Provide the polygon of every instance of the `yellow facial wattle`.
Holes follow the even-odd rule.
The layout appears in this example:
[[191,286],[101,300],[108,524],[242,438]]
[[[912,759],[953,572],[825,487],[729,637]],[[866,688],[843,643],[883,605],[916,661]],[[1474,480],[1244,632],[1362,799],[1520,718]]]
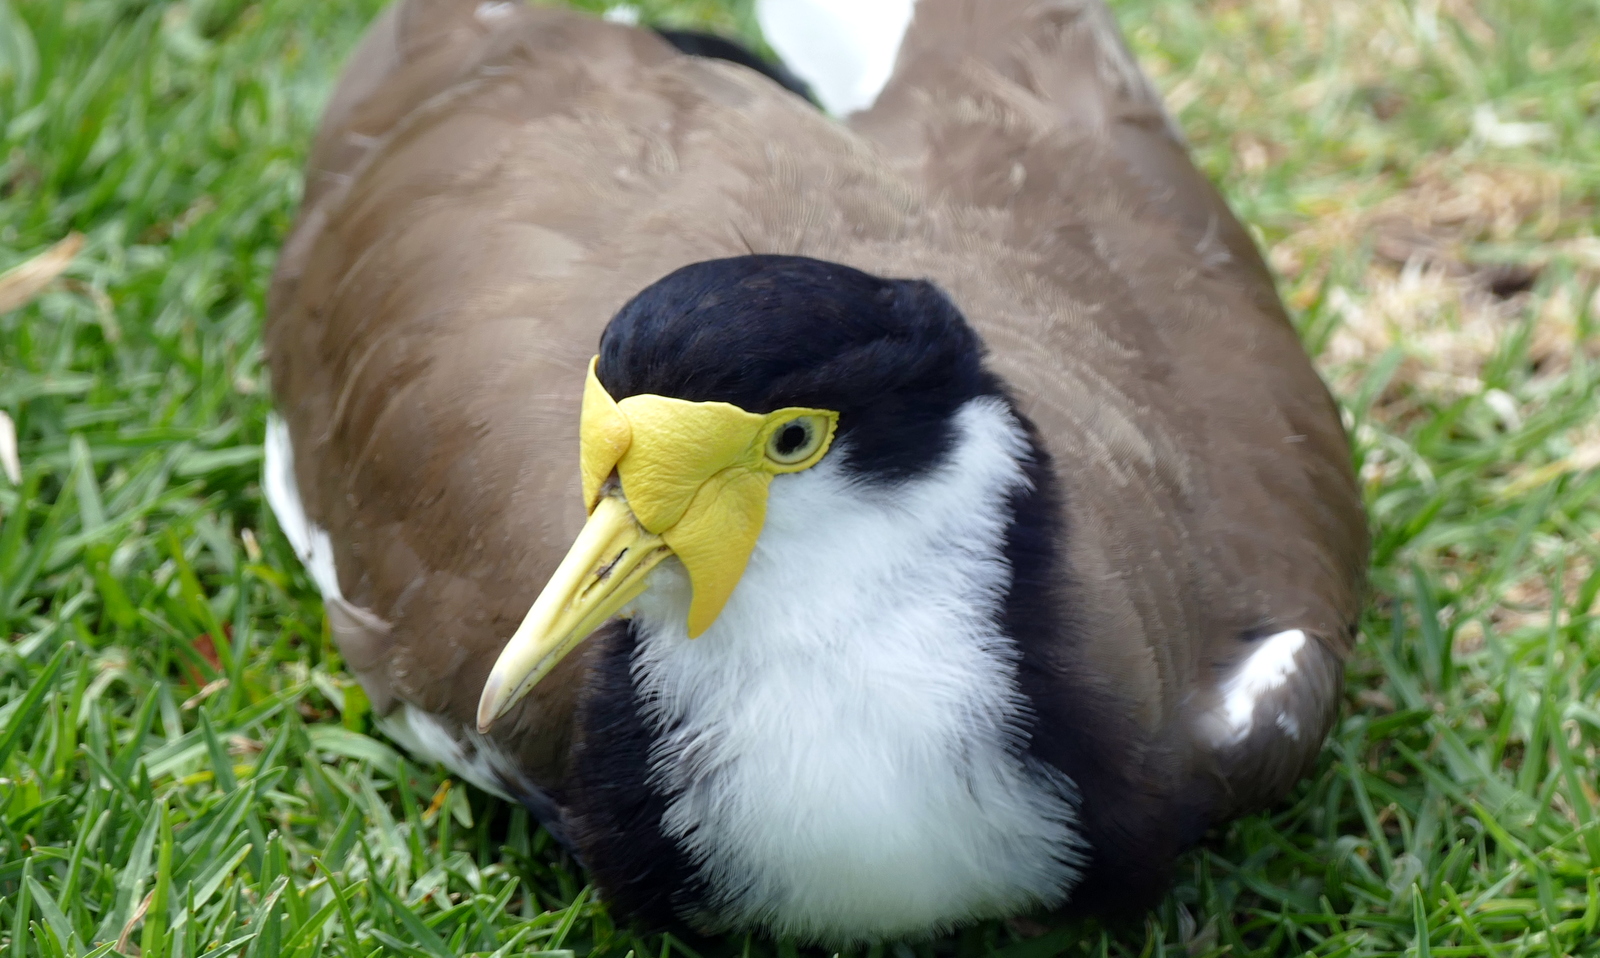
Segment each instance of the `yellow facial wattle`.
[[[676,555],[687,571],[693,592],[687,623],[689,637],[699,636],[716,620],[742,576],[764,524],[769,487],[773,476],[811,468],[826,455],[837,427],[837,412],[795,406],[757,415],[727,403],[688,401],[645,393],[614,401],[595,375],[598,356],[589,366],[582,404],[580,467],[589,523],[497,661],[480,699],[479,728],[486,728],[594,629],[643,591],[649,571],[668,555]],[[617,496],[605,486],[615,474]]]

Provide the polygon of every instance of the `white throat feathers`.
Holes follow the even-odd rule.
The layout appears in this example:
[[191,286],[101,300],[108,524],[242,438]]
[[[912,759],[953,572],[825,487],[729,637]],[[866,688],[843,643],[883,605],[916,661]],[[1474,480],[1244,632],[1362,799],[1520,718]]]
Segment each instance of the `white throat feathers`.
[[837,459],[773,481],[766,522],[748,568],[716,623],[697,640],[685,635],[689,587],[681,566],[669,559],[634,606],[638,643],[632,664],[640,712],[657,737],[650,758],[653,785],[669,798],[661,829],[684,848],[708,886],[707,914],[721,914],[727,927],[765,926],[771,933],[830,943],[921,934],[977,919],[1061,903],[1080,874],[1084,857],[1072,781],[1026,755],[1029,705],[1017,686],[1019,650],[998,624],[1012,577],[1004,553],[1012,496],[1028,487],[1026,435],[1004,402],[985,396],[968,402],[955,416],[955,439],[945,461],[923,476],[888,487],[853,481]]

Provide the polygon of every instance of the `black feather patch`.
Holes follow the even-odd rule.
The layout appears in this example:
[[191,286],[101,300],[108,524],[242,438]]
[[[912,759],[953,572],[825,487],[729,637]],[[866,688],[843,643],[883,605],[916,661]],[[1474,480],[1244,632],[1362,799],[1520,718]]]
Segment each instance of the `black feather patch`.
[[1076,784],[1080,796],[1079,825],[1088,847],[1089,863],[1064,908],[1071,914],[1136,915],[1157,903],[1167,887],[1172,861],[1183,845],[1183,816],[1175,804],[1178,783],[1149,774],[1162,763],[1132,718],[1134,708],[1085,661],[1079,627],[1073,617],[1072,573],[1061,550],[1067,531],[1056,474],[1031,422],[1017,412],[1029,435],[1033,456],[1024,466],[1032,486],[1012,496],[1012,515],[1004,551],[1013,576],[1002,614],[1002,629],[1017,642],[1021,653],[1019,685],[1034,711],[1028,753],[1063,772]]
[[655,737],[637,709],[631,665],[637,639],[629,622],[614,621],[589,641],[603,642],[604,651],[589,676],[576,713],[577,740],[574,744],[567,829],[610,907],[652,929],[676,926],[680,910],[691,909],[704,890],[697,871],[677,842],[663,833],[661,822],[670,800],[651,783],[649,753]]

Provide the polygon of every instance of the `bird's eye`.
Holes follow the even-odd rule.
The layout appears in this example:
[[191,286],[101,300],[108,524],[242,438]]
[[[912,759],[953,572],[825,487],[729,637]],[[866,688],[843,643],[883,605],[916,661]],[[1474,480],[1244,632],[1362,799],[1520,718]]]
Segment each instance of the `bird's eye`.
[[803,416],[785,422],[772,433],[768,441],[766,453],[769,458],[780,465],[791,465],[802,462],[814,454],[826,435],[826,429],[813,416]]

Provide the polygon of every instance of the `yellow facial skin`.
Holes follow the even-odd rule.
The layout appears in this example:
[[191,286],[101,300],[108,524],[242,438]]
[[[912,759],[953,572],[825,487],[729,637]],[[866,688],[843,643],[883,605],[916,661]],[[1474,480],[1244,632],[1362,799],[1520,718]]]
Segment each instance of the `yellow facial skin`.
[[[769,486],[773,476],[811,468],[826,455],[837,427],[837,412],[791,406],[761,416],[722,402],[693,402],[649,394],[614,401],[595,376],[597,357],[590,363],[582,405],[580,469],[589,521],[494,665],[480,699],[477,724],[482,732],[590,634],[645,590],[650,571],[669,555],[676,555],[688,573],[693,591],[687,625],[690,638],[699,636],[716,620],[742,575],[764,523]],[[614,472],[619,483],[606,486]]]

